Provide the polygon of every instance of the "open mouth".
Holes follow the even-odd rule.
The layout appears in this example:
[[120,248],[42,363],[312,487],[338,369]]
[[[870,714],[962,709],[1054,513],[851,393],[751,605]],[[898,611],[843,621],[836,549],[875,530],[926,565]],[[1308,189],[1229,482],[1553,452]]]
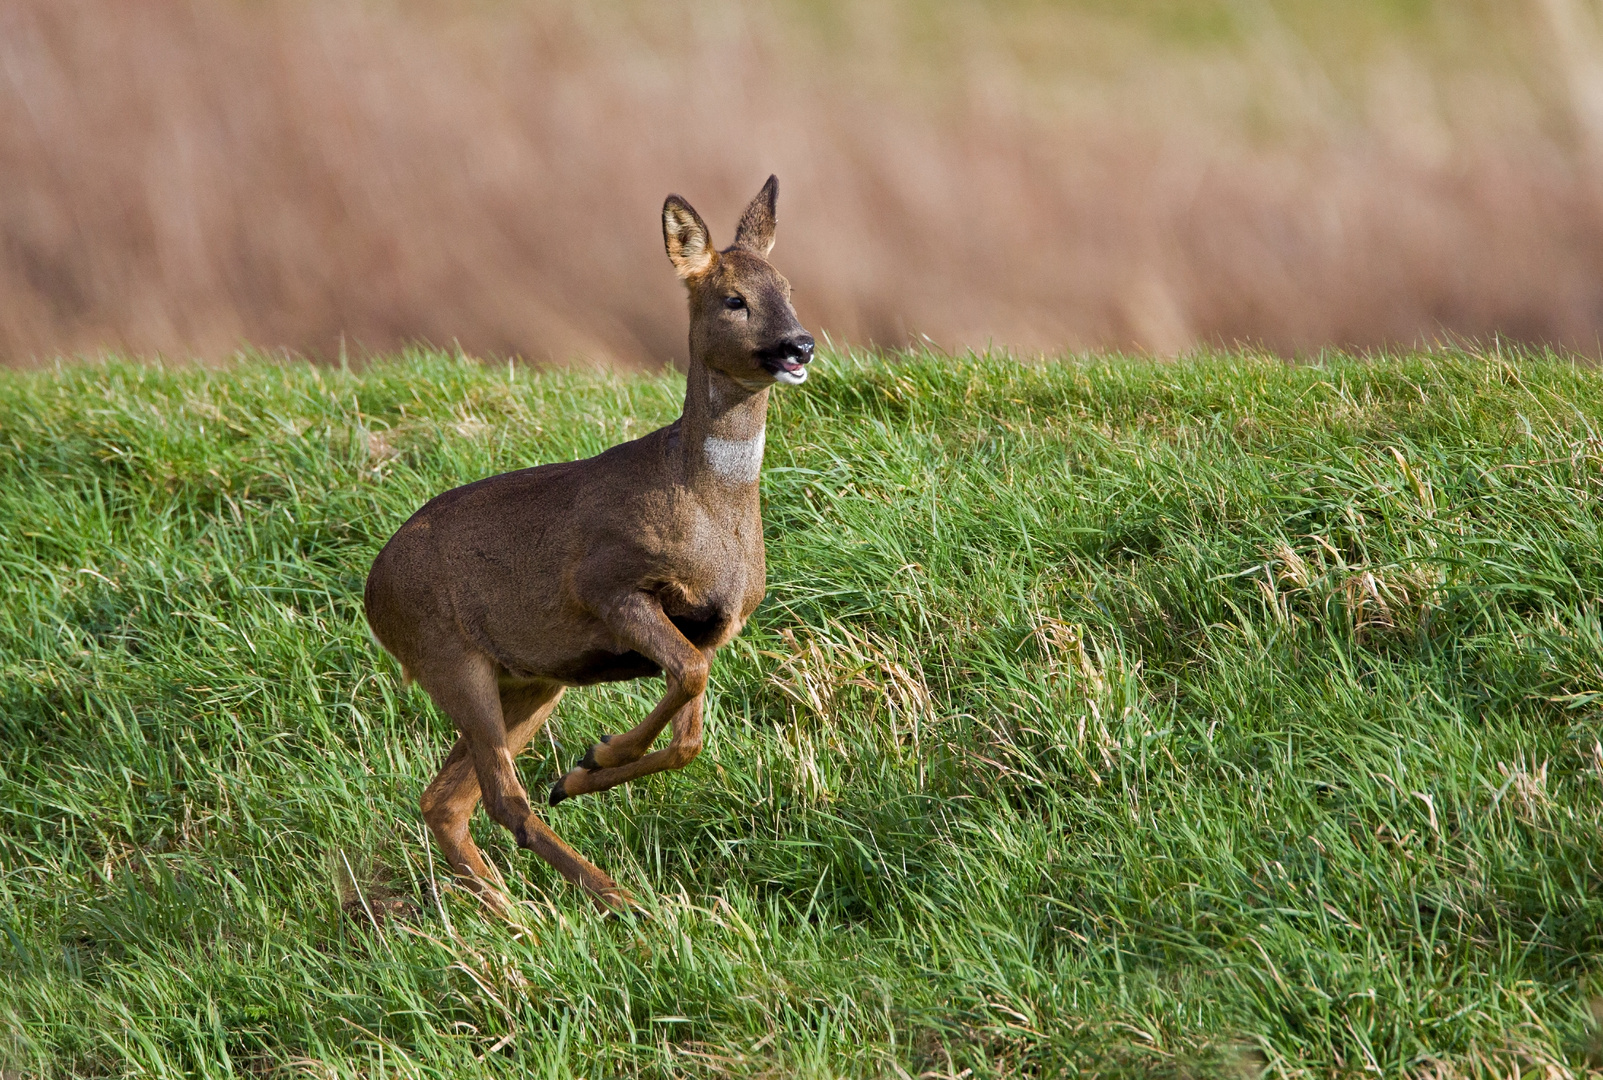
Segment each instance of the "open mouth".
[[807,376],[806,363],[809,357],[799,356],[789,348],[765,350],[758,354],[759,364],[779,382],[794,385],[804,382]]
[[803,363],[791,357],[776,357],[763,360],[763,365],[774,377],[778,381],[792,385],[798,385],[807,379],[807,372]]

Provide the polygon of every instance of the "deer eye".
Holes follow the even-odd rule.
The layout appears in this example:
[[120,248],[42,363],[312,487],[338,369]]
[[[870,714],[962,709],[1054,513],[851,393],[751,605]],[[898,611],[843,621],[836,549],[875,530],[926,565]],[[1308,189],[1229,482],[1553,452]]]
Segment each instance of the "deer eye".
[[723,302],[726,309],[731,310],[740,310],[746,308],[746,303],[743,297],[736,295],[732,295],[725,298]]

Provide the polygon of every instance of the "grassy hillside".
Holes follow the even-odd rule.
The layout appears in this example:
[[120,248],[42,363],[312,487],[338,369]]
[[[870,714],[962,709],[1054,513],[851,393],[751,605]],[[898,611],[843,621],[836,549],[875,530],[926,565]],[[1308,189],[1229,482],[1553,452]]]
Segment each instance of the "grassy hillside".
[[[415,354],[358,374],[252,363],[214,371],[87,365],[0,380],[0,1064],[9,1076],[300,1074],[320,1076],[989,1076],[1399,1073],[1560,1076],[1597,1067],[1603,801],[1603,380],[1558,359],[1453,354],[1290,366],[1241,356],[1022,365],[1000,358],[826,356],[805,388],[776,395],[765,475],[770,599],[716,666],[707,750],[690,768],[551,810],[556,829],[645,900],[652,917],[608,921],[480,815],[476,834],[521,902],[514,927],[487,917],[442,879],[415,802],[450,739],[449,726],[367,639],[358,598],[369,559],[411,510],[436,491],[498,470],[592,453],[676,416],[681,382],[528,372]],[[649,706],[657,683],[573,693],[521,766],[532,788]]]

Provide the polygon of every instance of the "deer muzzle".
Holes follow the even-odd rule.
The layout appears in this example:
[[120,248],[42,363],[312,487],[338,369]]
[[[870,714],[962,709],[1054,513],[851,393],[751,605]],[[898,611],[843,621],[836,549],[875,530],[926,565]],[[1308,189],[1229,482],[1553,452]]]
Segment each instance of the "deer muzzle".
[[791,385],[798,385],[804,382],[807,376],[806,365],[812,360],[815,342],[811,335],[803,332],[788,337],[759,351],[758,356],[759,362],[779,382]]

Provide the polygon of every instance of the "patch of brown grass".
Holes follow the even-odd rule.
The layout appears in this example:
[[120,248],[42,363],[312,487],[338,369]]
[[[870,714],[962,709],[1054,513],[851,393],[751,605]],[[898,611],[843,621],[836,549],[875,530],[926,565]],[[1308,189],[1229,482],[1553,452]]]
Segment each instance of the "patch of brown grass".
[[[1219,39],[1177,43],[1101,8],[919,4],[747,8],[710,2],[657,6],[138,0],[15,0],[0,12],[0,356],[15,362],[104,347],[216,357],[247,342],[329,356],[423,339],[486,353],[653,364],[684,354],[682,301],[662,254],[656,214],[668,190],[683,192],[726,239],[739,208],[771,170],[783,181],[777,262],[794,280],[804,321],[841,339],[897,345],[922,334],[943,345],[1114,346],[1174,352],[1204,341],[1252,341],[1280,351],[1493,335],[1593,347],[1603,327],[1603,105],[1603,37],[1587,0],[1549,0],[1511,15],[1454,5],[1408,31],[1370,33],[1343,53],[1319,52],[1315,34],[1269,5]],[[1450,43],[1478,34],[1507,48],[1460,55]]]

